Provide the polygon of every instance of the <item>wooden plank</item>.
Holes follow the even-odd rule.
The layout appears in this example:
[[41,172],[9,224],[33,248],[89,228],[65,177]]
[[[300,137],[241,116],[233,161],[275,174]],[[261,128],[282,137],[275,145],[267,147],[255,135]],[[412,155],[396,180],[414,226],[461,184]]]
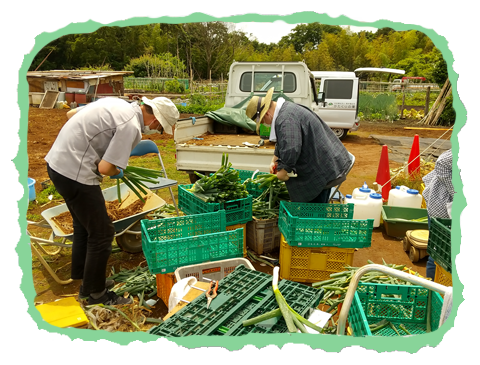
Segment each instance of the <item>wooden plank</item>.
[[404,127],[404,129],[413,130],[433,130],[444,131],[453,130],[453,128],[446,129],[434,128],[430,128],[414,127]]
[[67,83],[67,87],[72,88],[74,88],[83,89],[85,86],[83,81],[67,80],[66,85]]

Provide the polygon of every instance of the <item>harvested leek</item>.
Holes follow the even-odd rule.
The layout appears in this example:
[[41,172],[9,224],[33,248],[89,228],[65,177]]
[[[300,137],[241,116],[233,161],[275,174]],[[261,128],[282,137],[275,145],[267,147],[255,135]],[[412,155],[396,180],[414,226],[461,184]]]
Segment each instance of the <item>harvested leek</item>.
[[279,211],[280,201],[285,200],[290,200],[289,194],[284,181],[280,181],[275,174],[263,174],[253,179],[246,179],[243,184],[252,183],[257,185],[261,189],[266,188],[257,198],[253,199],[252,206],[252,215],[259,219],[269,219],[278,217]]
[[162,176],[162,171],[139,167],[127,166],[123,171],[123,177],[117,180],[117,190],[118,200],[121,204],[120,181],[121,179],[137,196],[142,202],[146,202],[140,193],[147,194],[147,191],[144,189],[148,189],[144,182],[156,183],[158,178]]
[[406,333],[409,335],[411,335],[411,334],[406,328],[403,324],[401,324],[399,325],[400,329],[401,329]]
[[278,287],[279,266],[276,266],[273,271],[272,287],[279,309],[274,310],[251,319],[242,322],[243,326],[247,326],[262,322],[267,319],[279,316],[280,314],[283,316],[289,332],[294,333],[299,330],[303,333],[307,333],[305,325],[322,334],[323,330],[303,317],[290,307],[281,293]]
[[248,192],[245,185],[240,182],[239,171],[232,168],[232,164],[228,160],[228,154],[223,153],[222,158],[221,167],[213,174],[211,176],[203,175],[197,172],[194,173],[201,178],[196,181],[188,191],[206,203],[223,203],[227,201],[242,199],[248,197]]

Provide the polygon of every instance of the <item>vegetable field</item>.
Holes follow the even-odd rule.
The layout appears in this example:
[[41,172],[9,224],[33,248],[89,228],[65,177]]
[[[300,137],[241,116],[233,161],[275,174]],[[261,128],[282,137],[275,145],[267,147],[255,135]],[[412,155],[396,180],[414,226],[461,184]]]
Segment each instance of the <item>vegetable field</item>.
[[[348,135],[343,142],[347,149],[356,156],[355,165],[340,190],[344,194],[351,193],[354,188],[362,186],[365,180],[369,185],[375,180],[380,158],[382,146],[369,136],[373,134],[396,136],[413,136],[417,134],[422,138],[438,138],[446,132],[440,129],[420,130],[404,129],[405,126],[419,127],[413,119],[393,122],[376,122],[362,121],[358,131]],[[41,195],[41,183],[48,179],[44,158],[66,120],[66,110],[30,108],[27,140],[27,149],[29,161],[28,176],[36,180],[36,189],[37,197]],[[413,264],[410,260],[407,253],[402,250],[402,241],[387,236],[382,228],[373,230],[371,247],[361,249],[355,252],[352,266],[356,267],[366,265],[369,260],[378,263],[385,262],[398,265],[404,265],[425,276],[426,257]],[[46,303],[78,293],[80,283],[76,282],[66,285],[57,284],[35,257],[32,264],[34,285],[37,293],[35,303]],[[179,184],[189,184],[188,175],[175,171],[175,151],[172,136],[156,134],[147,137],[158,143],[169,178],[177,180]],[[144,253],[132,254],[117,250],[115,245],[108,264],[108,275],[119,273],[122,269],[129,270],[139,266],[146,267]],[[60,254],[48,258],[50,264],[60,278],[67,280],[70,276],[70,249],[64,249]],[[46,199],[39,203],[31,203],[25,213],[29,220],[39,220],[41,212],[63,202],[54,195],[52,200]],[[166,307],[160,300],[152,311],[151,316],[157,318],[167,313]],[[253,263],[256,270],[272,273],[272,269],[269,265],[262,266],[260,262]],[[158,194],[168,203],[172,203],[169,192],[165,189]],[[145,159],[145,168],[159,168]],[[401,164],[391,161],[390,168],[399,168]],[[192,115],[181,114],[181,119]],[[442,138],[449,139],[451,132]],[[114,184],[106,179],[104,184]],[[40,230],[33,233],[41,235]],[[177,195],[176,187],[173,194]]]

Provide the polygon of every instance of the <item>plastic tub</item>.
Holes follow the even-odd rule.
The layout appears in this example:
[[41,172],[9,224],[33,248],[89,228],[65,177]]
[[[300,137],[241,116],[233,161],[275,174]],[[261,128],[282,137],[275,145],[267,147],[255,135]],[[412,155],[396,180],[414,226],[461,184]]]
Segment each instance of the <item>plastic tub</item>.
[[[384,228],[387,235],[394,237],[403,238],[408,230],[414,230],[419,229],[428,230],[428,223],[427,219],[428,215],[426,209],[394,206],[388,206],[384,205],[382,208],[382,215]],[[412,219],[422,219],[422,221],[412,221]]]
[[29,197],[29,201],[34,201],[36,198],[35,185],[36,181],[33,179],[28,177],[28,181]]

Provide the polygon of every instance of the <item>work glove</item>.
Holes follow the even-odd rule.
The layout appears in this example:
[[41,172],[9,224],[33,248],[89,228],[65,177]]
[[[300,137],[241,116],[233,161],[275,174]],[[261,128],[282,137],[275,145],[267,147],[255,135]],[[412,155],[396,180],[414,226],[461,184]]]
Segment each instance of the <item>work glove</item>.
[[119,167],[116,168],[119,169],[120,172],[118,174],[110,176],[111,179],[119,179],[123,177],[124,176],[123,169]]

